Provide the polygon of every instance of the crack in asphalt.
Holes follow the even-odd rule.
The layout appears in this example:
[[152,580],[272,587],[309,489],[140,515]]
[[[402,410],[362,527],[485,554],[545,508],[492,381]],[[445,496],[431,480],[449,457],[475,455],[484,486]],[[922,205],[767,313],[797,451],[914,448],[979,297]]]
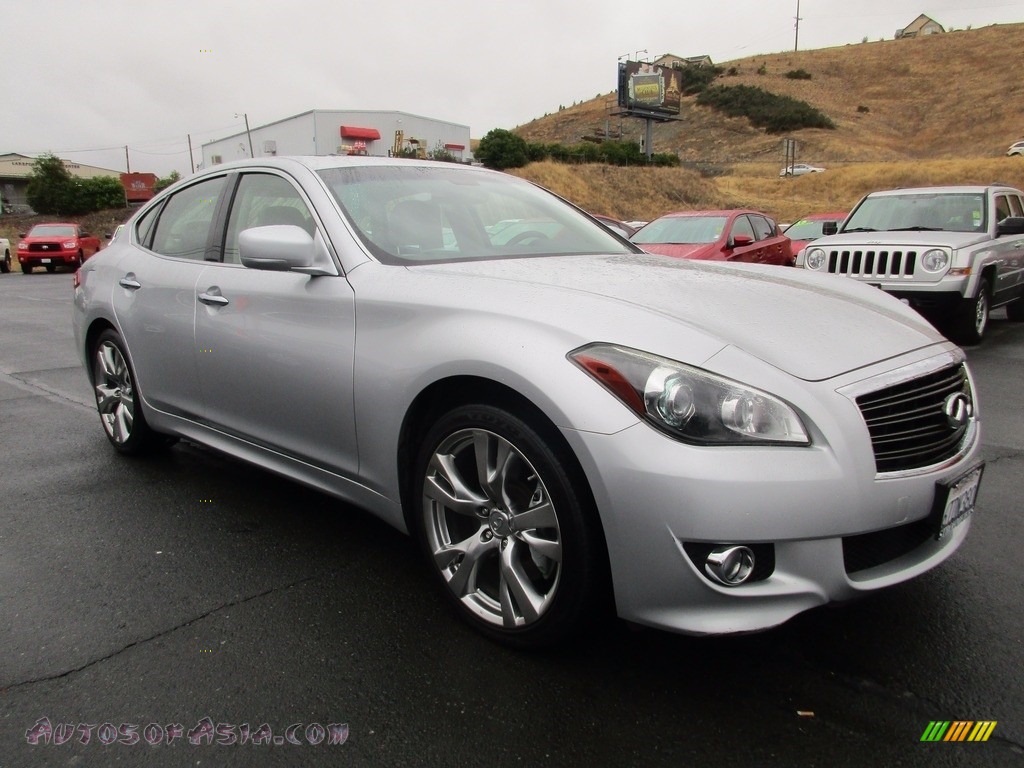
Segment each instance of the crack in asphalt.
[[223,610],[233,608],[275,593],[285,591],[305,583],[316,580],[319,576],[307,576],[282,586],[275,586],[261,592],[219,605],[200,615],[187,620],[175,626],[160,631],[148,637],[134,641],[103,656],[88,661],[80,666],[57,673],[27,680],[15,682],[0,688],[0,693],[4,694],[25,687],[40,683],[50,682],[67,677],[114,658],[134,648],[144,645],[195,624]]
[[[0,382],[7,383],[21,390],[26,392],[26,397],[41,396],[51,401],[56,401],[62,404],[70,404],[90,412],[95,408],[93,404],[74,397],[57,389],[49,387],[37,380],[29,378],[32,374],[44,372],[40,371],[6,372],[0,371]],[[52,370],[66,370],[68,366],[63,366]]]

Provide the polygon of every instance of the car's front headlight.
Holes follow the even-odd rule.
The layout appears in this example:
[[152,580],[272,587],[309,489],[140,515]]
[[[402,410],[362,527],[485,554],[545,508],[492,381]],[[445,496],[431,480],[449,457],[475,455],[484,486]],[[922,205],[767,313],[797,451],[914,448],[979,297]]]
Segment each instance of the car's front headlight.
[[823,269],[827,263],[827,253],[821,248],[816,248],[812,247],[807,249],[804,263],[808,269],[817,270]]
[[708,445],[736,445],[767,444],[810,445],[807,431],[797,413],[779,398],[765,392],[704,370],[665,358],[625,347],[599,343],[585,346],[570,353],[568,357],[646,421],[671,436],[686,442]]
[[950,262],[949,255],[946,251],[939,249],[932,249],[925,252],[921,258],[921,265],[926,271],[934,273],[940,272],[946,269]]

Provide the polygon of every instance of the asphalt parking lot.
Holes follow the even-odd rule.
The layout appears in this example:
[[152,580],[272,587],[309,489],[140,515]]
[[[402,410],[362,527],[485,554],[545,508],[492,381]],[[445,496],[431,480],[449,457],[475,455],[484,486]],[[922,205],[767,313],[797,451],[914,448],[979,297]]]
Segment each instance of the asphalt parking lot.
[[[1024,324],[1010,324],[998,312],[985,345],[968,351],[980,395],[987,465],[971,534],[952,560],[921,578],[856,603],[808,612],[776,630],[739,638],[692,638],[616,625],[576,646],[531,656],[497,647],[458,622],[432,588],[411,540],[345,504],[195,446],[180,444],[160,459],[132,460],[116,456],[103,436],[88,384],[72,346],[70,273],[0,276],[0,765],[446,765],[987,766],[1024,765],[1024,657],[1021,495],[1024,490]],[[985,743],[920,741],[932,721],[995,721]],[[67,741],[32,745],[26,735],[46,719]],[[190,745],[186,733],[195,729],[202,743]]]

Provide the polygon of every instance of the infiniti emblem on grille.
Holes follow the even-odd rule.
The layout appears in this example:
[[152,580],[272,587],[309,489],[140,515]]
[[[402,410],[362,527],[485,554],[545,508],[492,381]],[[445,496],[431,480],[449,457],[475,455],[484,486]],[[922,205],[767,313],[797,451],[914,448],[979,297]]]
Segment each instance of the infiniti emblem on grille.
[[969,399],[965,393],[961,392],[957,392],[948,396],[943,403],[943,410],[948,426],[955,431],[959,431],[965,427],[968,420],[973,414],[973,407]]

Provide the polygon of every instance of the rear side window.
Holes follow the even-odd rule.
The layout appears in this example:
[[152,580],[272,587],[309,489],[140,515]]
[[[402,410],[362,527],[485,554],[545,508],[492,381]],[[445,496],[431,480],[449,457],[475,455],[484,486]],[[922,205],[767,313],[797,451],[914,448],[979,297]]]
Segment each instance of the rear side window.
[[210,229],[225,182],[225,177],[217,177],[190,186],[171,196],[163,207],[155,226],[150,248],[159,254],[171,257],[200,260],[204,258]]

